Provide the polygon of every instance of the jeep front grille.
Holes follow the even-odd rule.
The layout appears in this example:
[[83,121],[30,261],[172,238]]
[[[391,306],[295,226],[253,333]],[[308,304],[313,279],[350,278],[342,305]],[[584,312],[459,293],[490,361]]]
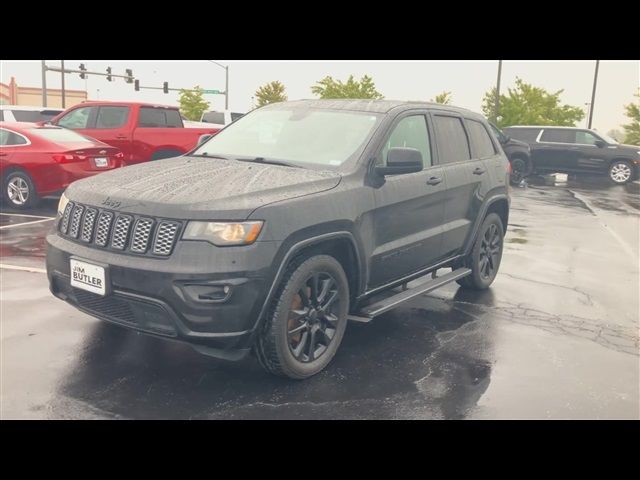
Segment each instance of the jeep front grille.
[[181,222],[137,216],[99,209],[69,202],[64,211],[58,227],[59,232],[64,236],[83,243],[106,249],[128,253],[166,257],[170,255],[179,236],[182,226]]

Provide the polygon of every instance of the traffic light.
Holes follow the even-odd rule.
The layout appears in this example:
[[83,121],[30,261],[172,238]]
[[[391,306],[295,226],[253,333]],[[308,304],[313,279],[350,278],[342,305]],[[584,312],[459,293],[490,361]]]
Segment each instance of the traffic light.
[[138,79],[137,78],[134,82],[134,87],[135,91],[140,91],[140,83]]
[[127,75],[126,82],[129,83],[133,83],[134,79],[133,78],[133,74],[132,69],[127,69],[125,70]]
[[164,82],[163,85],[163,91],[165,94],[169,92],[168,82]]
[[107,67],[106,72],[107,70],[107,78],[106,76],[107,81],[111,82],[112,80],[112,79],[111,75],[112,71],[111,67]]
[[81,79],[85,79],[86,78],[86,74],[84,72],[88,69],[86,69],[84,64],[80,64],[79,66],[79,70],[81,70],[80,77]]

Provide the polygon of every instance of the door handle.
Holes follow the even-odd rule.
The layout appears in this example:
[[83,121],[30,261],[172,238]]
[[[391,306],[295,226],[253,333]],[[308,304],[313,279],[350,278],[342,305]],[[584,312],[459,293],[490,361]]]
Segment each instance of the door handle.
[[475,175],[480,175],[484,173],[485,173],[486,170],[485,169],[481,167],[476,167],[478,168],[474,169],[472,173]]
[[123,139],[127,139],[127,136],[125,135],[116,135],[116,139],[123,140]]
[[426,183],[429,185],[436,185],[442,182],[442,177],[439,177],[433,176],[429,178]]
[[8,154],[4,152],[0,152],[0,157],[7,156]]

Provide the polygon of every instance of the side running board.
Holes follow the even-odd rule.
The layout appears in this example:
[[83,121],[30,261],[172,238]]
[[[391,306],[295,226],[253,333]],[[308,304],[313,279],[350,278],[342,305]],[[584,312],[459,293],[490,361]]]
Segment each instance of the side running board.
[[375,317],[384,313],[422,294],[430,292],[446,284],[457,280],[471,274],[471,270],[467,268],[459,268],[443,276],[434,278],[430,280],[420,284],[415,287],[404,290],[392,296],[366,306],[355,314],[349,314],[348,319],[352,321],[363,322],[365,323],[370,321]]

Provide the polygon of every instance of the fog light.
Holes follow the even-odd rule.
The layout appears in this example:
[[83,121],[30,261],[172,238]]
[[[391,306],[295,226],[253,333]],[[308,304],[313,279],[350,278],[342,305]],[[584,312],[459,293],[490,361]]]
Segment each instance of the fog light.
[[182,287],[184,291],[191,300],[202,302],[210,302],[215,303],[227,301],[231,293],[231,287],[228,285],[195,284],[194,284],[186,284]]

